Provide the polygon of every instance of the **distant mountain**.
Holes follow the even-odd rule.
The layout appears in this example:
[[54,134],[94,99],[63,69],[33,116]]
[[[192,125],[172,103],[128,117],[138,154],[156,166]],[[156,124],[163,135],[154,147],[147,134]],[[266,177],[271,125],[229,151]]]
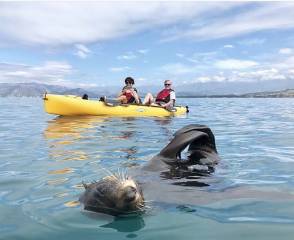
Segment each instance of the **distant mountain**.
[[277,91],[259,92],[253,93],[239,94],[235,94],[207,95],[204,94],[200,95],[181,95],[177,97],[188,98],[194,98],[192,97],[199,98],[207,97],[210,98],[294,98],[294,89],[285,89],[287,90]]
[[80,88],[75,88],[73,89],[56,85],[50,85],[34,83],[0,83],[0,97],[14,96],[15,97],[40,97],[46,92],[50,93],[63,94],[79,95],[88,94],[89,97],[95,97],[104,96],[104,92],[95,91],[91,91]]
[[66,88],[64,87],[50,85],[31,83],[0,83],[0,96],[5,97],[10,96],[21,97],[25,96],[26,97],[33,97],[42,96],[43,93],[47,91],[51,91],[55,92],[56,91],[61,92],[66,90]]
[[285,89],[287,90],[280,91],[262,92],[252,93],[244,94],[240,95],[240,97],[244,97],[248,98],[252,97],[257,98],[290,98],[294,97],[294,89]]
[[267,92],[282,91],[286,89],[294,89],[294,81],[290,80],[278,81],[269,80],[265,81],[240,82],[232,82],[228,81],[224,82],[213,82],[193,83],[188,83],[176,86],[175,89],[178,96],[181,95],[227,95],[234,94],[238,95],[250,93],[261,92]]
[[[34,83],[0,83],[0,97],[14,96],[17,97],[41,97],[45,92],[49,93],[77,95],[81,96],[86,93],[91,98],[98,98],[102,96],[106,96],[113,97],[120,91],[120,86],[112,87],[106,87],[92,88],[91,90],[80,88],[69,88],[56,85],[50,85]],[[285,90],[275,91],[263,91],[252,93],[248,92],[234,93],[233,91],[229,92],[225,85],[217,84],[213,87],[209,88],[199,85],[196,87],[185,88],[184,86],[176,87],[176,92],[178,97],[242,97],[246,98],[255,97],[294,97],[294,88]],[[160,90],[160,86],[138,86],[140,97],[143,98],[146,92],[150,92],[155,93]]]

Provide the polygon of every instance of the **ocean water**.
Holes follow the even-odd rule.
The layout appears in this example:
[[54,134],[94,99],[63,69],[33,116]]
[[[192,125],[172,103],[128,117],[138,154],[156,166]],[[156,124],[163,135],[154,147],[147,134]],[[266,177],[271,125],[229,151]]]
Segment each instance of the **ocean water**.
[[[176,239],[251,239],[294,239],[294,99],[179,99],[178,102],[190,106],[190,112],[187,116],[171,118],[157,118],[55,117],[44,112],[42,100],[34,98],[0,98],[0,239],[53,239],[57,237],[61,239]],[[97,180],[108,174],[108,171],[131,171],[144,165],[167,144],[176,130],[190,123],[205,124],[211,128],[215,136],[217,147],[221,160],[214,174],[199,179],[200,184],[194,187],[180,186],[175,193],[166,190],[166,180],[158,178],[158,184],[149,187],[147,198],[150,208],[143,216],[115,217],[99,214],[92,214],[84,211],[77,201],[83,190],[81,183]]]

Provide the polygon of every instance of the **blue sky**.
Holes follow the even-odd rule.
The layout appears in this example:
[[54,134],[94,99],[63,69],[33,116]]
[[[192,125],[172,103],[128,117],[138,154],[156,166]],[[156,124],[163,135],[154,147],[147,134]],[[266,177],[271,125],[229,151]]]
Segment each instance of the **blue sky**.
[[276,85],[294,82],[294,3],[288,2],[175,2],[143,2],[48,2],[0,2],[0,82],[34,82],[75,87],[88,87],[121,85],[126,76],[134,76],[137,86],[154,85],[161,85],[164,79],[171,79],[176,86],[183,85],[192,86],[201,83],[260,83],[265,85],[270,81],[276,81]]

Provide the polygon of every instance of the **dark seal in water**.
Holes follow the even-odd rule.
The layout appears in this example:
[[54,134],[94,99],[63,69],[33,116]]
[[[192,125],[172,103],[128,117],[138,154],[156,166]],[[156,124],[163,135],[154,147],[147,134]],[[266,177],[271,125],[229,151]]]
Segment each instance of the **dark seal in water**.
[[[177,171],[184,172],[188,174],[209,174],[213,172],[215,166],[220,159],[217,153],[214,136],[211,129],[204,125],[192,124],[182,128],[175,133],[174,137],[168,145],[162,149],[160,153],[152,158],[149,163],[140,170],[141,174],[138,176],[147,174],[151,172],[158,172],[167,171],[172,172]],[[118,215],[144,211],[145,203],[142,190],[138,183],[133,179],[129,177],[112,174],[99,181],[88,185],[84,184],[85,190],[79,201],[84,204],[84,208],[91,211],[100,212],[113,215]],[[182,159],[181,153],[187,148],[188,154],[187,159]],[[160,194],[165,194],[162,190]]]

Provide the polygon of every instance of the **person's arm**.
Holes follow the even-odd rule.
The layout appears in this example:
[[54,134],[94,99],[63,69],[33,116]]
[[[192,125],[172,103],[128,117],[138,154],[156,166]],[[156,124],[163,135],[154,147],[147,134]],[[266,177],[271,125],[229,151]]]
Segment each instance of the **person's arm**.
[[139,104],[140,102],[139,96],[138,95],[136,89],[132,89],[132,94],[135,99],[136,103]]
[[123,87],[121,91],[118,95],[118,98],[122,96],[122,94],[123,96],[126,90],[126,87]]
[[162,107],[166,108],[173,107],[175,102],[174,98],[173,100],[172,98],[168,103],[161,105]]

